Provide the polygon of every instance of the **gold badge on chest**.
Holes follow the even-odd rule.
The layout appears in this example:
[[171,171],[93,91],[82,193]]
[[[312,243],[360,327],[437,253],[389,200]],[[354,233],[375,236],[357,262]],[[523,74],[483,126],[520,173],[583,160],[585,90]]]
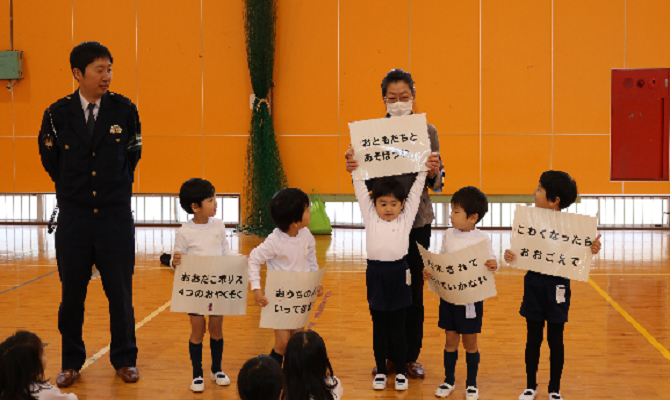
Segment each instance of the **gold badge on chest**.
[[110,129],[110,134],[118,134],[122,133],[122,128],[118,125],[113,125]]

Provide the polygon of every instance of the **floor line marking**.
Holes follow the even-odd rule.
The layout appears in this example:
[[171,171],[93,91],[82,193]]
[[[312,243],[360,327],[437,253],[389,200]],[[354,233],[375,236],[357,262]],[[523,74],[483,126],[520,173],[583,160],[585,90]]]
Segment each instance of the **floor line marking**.
[[649,341],[651,345],[655,347],[666,359],[670,360],[670,352],[662,345],[643,327],[615,301],[591,279],[589,277],[589,282],[594,289],[613,307],[641,334]]
[[18,288],[26,285],[30,283],[38,280],[57,272],[57,270],[55,270],[43,275],[36,278],[15,286],[11,288],[0,292],[0,294],[1,294],[14,290]]
[[[147,323],[171,305],[171,299],[162,306],[157,309],[149,315],[135,325],[135,331],[136,331]],[[104,355],[110,350],[110,343],[86,361],[82,367],[80,372],[87,368]]]

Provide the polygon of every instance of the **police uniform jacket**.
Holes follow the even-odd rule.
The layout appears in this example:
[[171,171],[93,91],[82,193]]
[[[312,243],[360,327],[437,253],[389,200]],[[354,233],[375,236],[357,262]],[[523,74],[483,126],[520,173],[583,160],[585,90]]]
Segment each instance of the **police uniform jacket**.
[[94,217],[122,211],[129,211],[135,169],[141,156],[141,128],[137,108],[128,98],[112,92],[108,92],[102,96],[98,115],[92,137],[88,132],[86,121],[78,90],[73,94],[65,97],[54,103],[45,111],[38,139],[42,164],[55,184],[58,205],[61,212]]

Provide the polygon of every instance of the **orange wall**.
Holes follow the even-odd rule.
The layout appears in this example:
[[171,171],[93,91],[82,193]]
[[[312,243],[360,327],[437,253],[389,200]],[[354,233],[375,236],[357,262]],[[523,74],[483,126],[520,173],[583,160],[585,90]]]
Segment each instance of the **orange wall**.
[[[446,193],[467,185],[480,186],[487,194],[528,194],[534,189],[540,173],[550,168],[566,170],[577,179],[581,194],[670,194],[670,183],[615,183],[609,181],[610,68],[670,67],[670,53],[662,52],[670,4],[663,0],[553,0],[486,0],[476,1],[412,0],[332,0],[308,1],[279,1],[273,115],[280,150],[290,185],[323,193],[353,193],[342,155],[349,141],[347,122],[380,117],[385,113],[379,85],[384,74],[393,67],[411,70],[417,83],[417,107],[437,127],[446,171]],[[245,49],[241,1],[204,0],[196,3],[171,0],[116,0],[101,18],[94,3],[84,0],[25,0],[14,2],[14,47],[25,52],[26,78],[10,93],[0,87],[0,192],[54,191],[40,163],[35,139],[43,110],[53,101],[74,91],[67,57],[73,45],[85,40],[97,40],[107,45],[115,56],[113,90],[126,95],[138,104],[143,125],[144,149],[135,184],[135,192],[177,192],[182,181],[195,176],[211,179],[219,192],[242,192],[250,112],[249,105],[250,86]],[[9,49],[8,7],[0,9],[0,50]]]

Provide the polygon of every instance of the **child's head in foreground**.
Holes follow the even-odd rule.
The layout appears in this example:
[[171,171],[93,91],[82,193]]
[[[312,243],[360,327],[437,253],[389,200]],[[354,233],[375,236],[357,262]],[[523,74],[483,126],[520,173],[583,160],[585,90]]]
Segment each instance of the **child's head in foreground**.
[[215,197],[215,188],[209,181],[198,178],[192,178],[183,183],[180,190],[179,197],[181,206],[187,213],[205,217],[211,217],[216,215],[217,203]]
[[328,358],[325,342],[316,331],[305,331],[296,333],[289,341],[287,345],[285,359],[283,368],[286,381],[286,389],[283,398],[293,400],[333,400],[331,391],[337,384],[326,382],[327,376],[334,376],[331,364]]
[[391,221],[397,218],[403,209],[405,201],[407,197],[407,193],[402,184],[397,180],[392,177],[384,177],[374,181],[371,197],[374,203],[376,211],[380,218],[387,221]]
[[552,170],[543,172],[540,178],[538,186],[533,194],[535,198],[535,207],[542,208],[557,210],[565,209],[575,202],[578,194],[576,182],[567,173],[560,171],[555,171]]
[[43,343],[37,335],[31,332],[23,331],[17,331],[15,334],[7,338],[4,342],[0,344],[0,399],[30,399],[34,398],[30,394],[30,385],[35,382],[45,382],[44,373],[47,364],[47,360],[44,352]]
[[271,217],[275,225],[283,232],[288,232],[292,227],[298,230],[308,226],[311,220],[310,203],[308,195],[301,190],[296,188],[287,188],[281,190],[274,195],[269,203],[269,209]]
[[471,186],[460,188],[452,197],[451,204],[451,220],[453,228],[465,231],[469,231],[475,228],[476,224],[483,219],[488,210],[488,201],[487,197],[482,191],[475,187]]
[[241,400],[279,400],[281,394],[283,389],[283,377],[281,367],[277,361],[270,357],[263,355],[248,360],[243,366],[238,375],[237,385],[239,395]]

